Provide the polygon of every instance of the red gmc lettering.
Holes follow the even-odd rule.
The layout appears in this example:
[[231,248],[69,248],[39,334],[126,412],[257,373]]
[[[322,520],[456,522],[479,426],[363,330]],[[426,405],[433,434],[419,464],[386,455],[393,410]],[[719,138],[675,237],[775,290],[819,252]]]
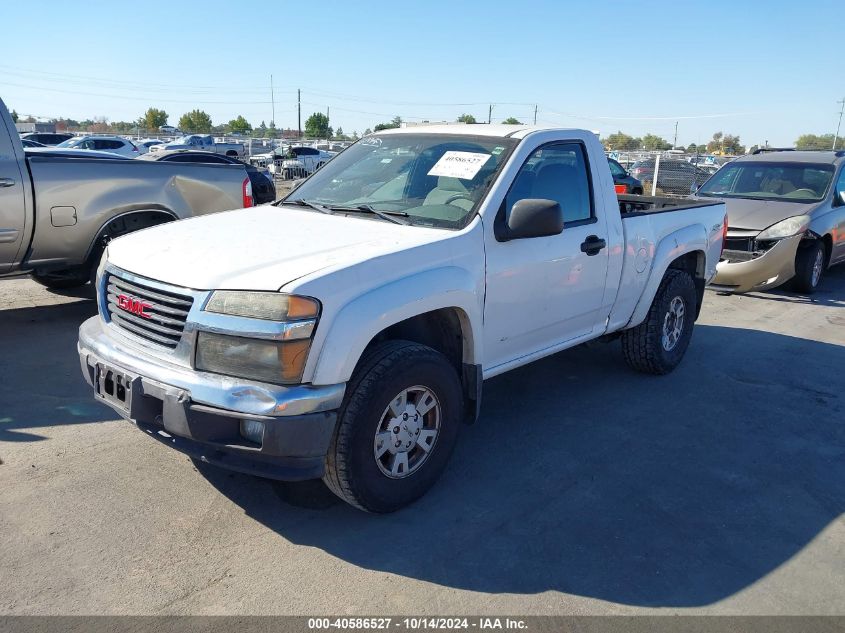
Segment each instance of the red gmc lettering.
[[151,315],[146,312],[147,308],[151,307],[151,305],[138,299],[133,298],[123,294],[117,296],[117,303],[119,308],[147,319],[151,318]]

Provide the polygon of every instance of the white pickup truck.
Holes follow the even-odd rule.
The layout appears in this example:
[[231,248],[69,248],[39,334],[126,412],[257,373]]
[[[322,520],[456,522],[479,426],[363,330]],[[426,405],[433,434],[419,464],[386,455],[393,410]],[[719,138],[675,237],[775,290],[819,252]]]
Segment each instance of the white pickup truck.
[[78,348],[83,374],[100,399],[160,442],[211,464],[271,478],[297,480],[321,477],[338,496],[364,510],[387,513],[411,502],[428,490],[445,468],[463,423],[477,419],[485,379],[597,337],[620,336],[625,359],[636,370],[663,375],[677,366],[687,349],[706,285],[714,277],[726,226],[724,205],[716,200],[617,197],[602,146],[592,133],[578,130],[483,125],[397,129],[364,138],[313,174],[280,203],[164,225],[111,241],[98,269],[99,315],[81,325]]

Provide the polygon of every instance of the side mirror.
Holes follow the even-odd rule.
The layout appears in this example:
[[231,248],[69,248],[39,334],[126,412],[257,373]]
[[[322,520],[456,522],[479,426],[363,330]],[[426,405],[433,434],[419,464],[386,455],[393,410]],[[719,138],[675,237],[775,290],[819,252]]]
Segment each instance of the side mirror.
[[499,241],[507,241],[511,240],[558,235],[564,230],[564,217],[562,209],[558,202],[547,199],[523,199],[514,204],[509,215],[505,220],[504,225],[496,236]]

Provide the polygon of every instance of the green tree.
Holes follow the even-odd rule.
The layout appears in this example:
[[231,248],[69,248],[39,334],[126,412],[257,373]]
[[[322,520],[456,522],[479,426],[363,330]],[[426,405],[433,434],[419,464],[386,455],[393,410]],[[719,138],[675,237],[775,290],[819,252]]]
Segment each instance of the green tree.
[[305,120],[305,136],[312,138],[325,138],[330,137],[332,133],[332,129],[329,125],[328,117],[324,114],[319,112],[315,112]]
[[273,139],[277,138],[279,136],[277,128],[274,121],[271,120],[269,127],[267,129],[266,136]]
[[264,120],[262,120],[259,126],[253,130],[253,135],[257,138],[264,138],[266,135],[267,127]]
[[686,149],[687,153],[695,154],[695,153],[699,152],[699,150],[704,148],[699,148],[695,143],[691,143]]
[[642,148],[646,150],[665,150],[673,148],[670,143],[661,137],[651,134],[647,134],[642,137]]
[[712,141],[709,141],[706,148],[709,153],[738,154],[745,154],[745,147],[741,144],[740,137],[724,133],[720,131],[713,134]]
[[163,110],[151,107],[150,107],[140,119],[138,124],[148,130],[157,130],[162,126],[167,124],[168,114]]
[[[796,149],[801,150],[829,150],[833,149],[835,134],[825,134],[821,135],[809,134],[803,134],[795,142]],[[845,149],[845,139],[839,137],[836,141],[836,150]]]
[[112,122],[110,125],[111,131],[118,134],[124,134],[131,133],[132,131],[137,129],[138,125],[136,122],[119,121],[117,122]]
[[18,121],[18,113],[14,110],[12,110],[11,115],[13,122],[17,123]]
[[231,120],[228,124],[232,132],[241,133],[248,133],[252,131],[252,127],[246,119],[240,114],[236,119]]
[[377,124],[372,130],[376,132],[387,129],[393,129],[401,127],[402,120],[400,116],[395,116],[390,122]]
[[457,122],[469,124],[476,124],[477,122],[474,116],[470,114],[464,113],[457,118]]
[[514,117],[509,117],[502,122],[503,124],[512,125],[522,125],[522,122],[518,120]]
[[181,130],[185,132],[196,133],[207,133],[211,131],[212,127],[212,121],[210,116],[206,112],[197,109],[184,114],[180,117],[178,125]]
[[373,130],[369,128],[366,128],[363,133],[363,136],[365,136],[369,135],[373,133]]
[[617,131],[617,132],[606,137],[602,142],[607,149],[612,150],[633,150],[641,148],[642,141],[621,132],[622,131]]

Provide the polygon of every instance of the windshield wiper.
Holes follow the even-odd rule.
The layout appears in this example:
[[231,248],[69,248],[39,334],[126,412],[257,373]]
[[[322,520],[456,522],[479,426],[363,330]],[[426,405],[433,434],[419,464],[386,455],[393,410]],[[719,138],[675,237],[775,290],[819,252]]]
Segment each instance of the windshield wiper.
[[354,212],[360,212],[369,213],[387,221],[403,225],[407,225],[410,223],[401,219],[411,217],[403,211],[384,211],[378,210],[368,204],[358,204],[353,206],[333,205],[328,207],[331,211]]
[[284,201],[280,202],[283,204],[295,204],[299,206],[307,207],[325,214],[331,215],[333,213],[332,209],[326,206],[316,202],[302,199],[296,199],[298,200]]

